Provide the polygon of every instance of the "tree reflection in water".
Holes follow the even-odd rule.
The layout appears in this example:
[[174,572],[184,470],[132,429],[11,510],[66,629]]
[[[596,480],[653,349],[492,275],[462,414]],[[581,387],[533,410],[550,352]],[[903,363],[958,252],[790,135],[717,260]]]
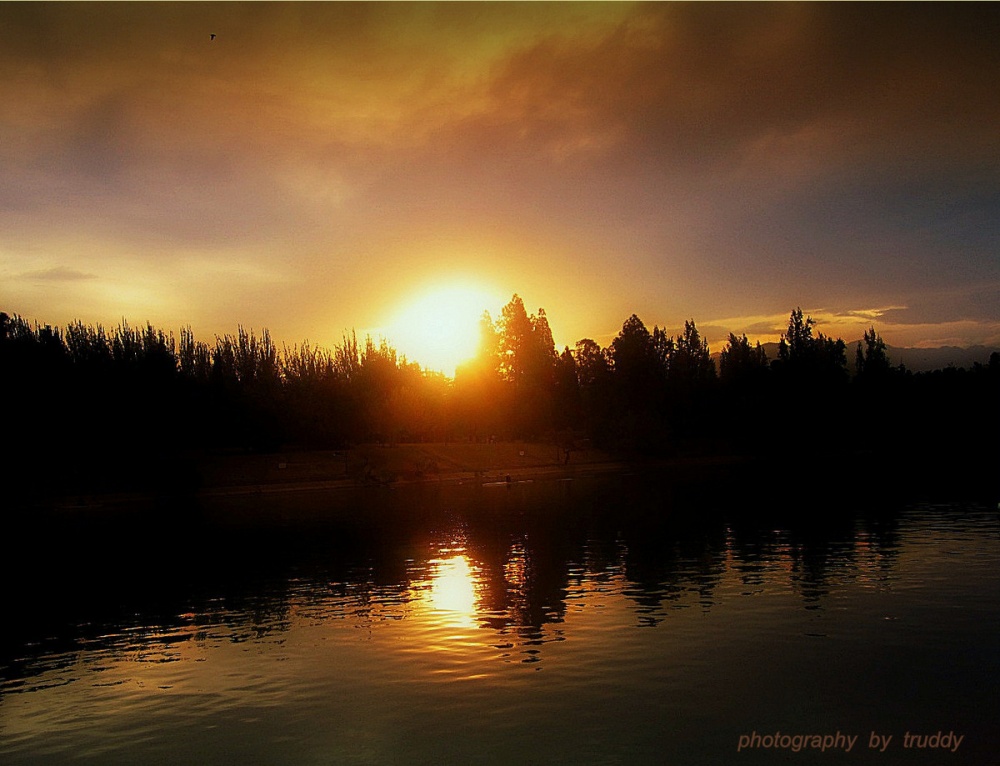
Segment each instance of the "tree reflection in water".
[[776,501],[773,509],[749,513],[717,493],[705,493],[696,486],[632,476],[562,482],[539,482],[507,488],[421,486],[368,495],[351,509],[330,511],[330,495],[241,498],[230,508],[202,508],[198,514],[165,511],[142,520],[109,517],[96,524],[70,523],[24,531],[45,543],[45,555],[3,560],[5,580],[20,583],[9,595],[11,613],[21,615],[0,641],[0,673],[7,677],[30,675],[34,657],[63,653],[177,629],[179,641],[200,634],[193,625],[224,623],[232,641],[252,640],[289,630],[296,615],[316,620],[348,618],[363,628],[384,620],[403,621],[420,611],[422,619],[465,631],[490,630],[493,638],[479,637],[501,651],[501,659],[535,662],[544,657],[543,644],[564,640],[567,612],[610,592],[623,596],[637,626],[658,626],[675,609],[711,610],[718,602],[718,588],[730,580],[734,593],[747,596],[791,587],[806,608],[821,608],[832,587],[857,580],[887,588],[899,544],[895,511],[839,507],[830,515],[797,499],[801,511],[788,515]]
[[[548,762],[723,763],[748,722],[747,700],[753,700],[753,720],[786,727],[833,720],[849,731],[937,723],[942,697],[965,717],[996,711],[988,682],[995,674],[996,562],[999,556],[996,509],[859,507],[838,500],[824,505],[803,494],[753,511],[712,485],[622,476],[495,488],[415,486],[361,493],[352,504],[328,493],[247,498],[179,514],[172,508],[145,517],[133,508],[104,520],[43,519],[20,532],[26,556],[1,560],[8,620],[0,637],[1,762],[36,764],[78,759],[90,763],[212,762],[204,753],[226,754],[216,762],[467,763],[493,753],[493,763]],[[969,763],[982,763],[992,740],[969,724]]]

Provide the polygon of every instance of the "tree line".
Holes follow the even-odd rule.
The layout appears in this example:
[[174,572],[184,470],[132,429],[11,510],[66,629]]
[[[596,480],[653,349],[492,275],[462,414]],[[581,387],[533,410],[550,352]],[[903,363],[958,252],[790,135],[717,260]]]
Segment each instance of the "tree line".
[[530,315],[516,294],[496,318],[482,315],[480,352],[449,380],[401,357],[388,341],[346,335],[333,350],[305,343],[278,349],[266,329],[216,337],[212,345],[196,339],[188,327],[178,337],[150,325],[107,328],[75,322],[61,329],[0,313],[0,397],[4,412],[4,484],[8,488],[115,487],[166,485],[178,482],[185,460],[206,450],[273,450],[282,445],[335,448],[366,442],[526,439],[554,441],[570,453],[590,445],[632,456],[774,455],[777,476],[795,473],[795,461],[822,463],[821,456],[858,455],[883,471],[891,459],[960,461],[968,465],[997,456],[1000,430],[1000,354],[973,368],[914,374],[890,362],[883,339],[871,327],[854,349],[854,370],[848,369],[848,344],[815,331],[815,322],[796,307],[773,360],[744,336],[730,335],[716,360],[692,319],[675,336],[631,314],[607,348],[586,337],[558,352],[544,309]]

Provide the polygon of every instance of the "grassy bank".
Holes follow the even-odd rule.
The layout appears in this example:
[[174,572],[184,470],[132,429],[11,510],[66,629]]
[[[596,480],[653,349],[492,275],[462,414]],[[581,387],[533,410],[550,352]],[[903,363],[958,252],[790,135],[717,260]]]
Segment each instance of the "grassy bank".
[[196,468],[202,490],[253,485],[278,485],[341,482],[348,484],[389,484],[404,481],[422,481],[476,479],[486,480],[503,478],[508,474],[517,477],[551,471],[568,471],[617,462],[609,453],[594,449],[574,450],[568,455],[558,446],[529,442],[503,443],[456,443],[400,444],[392,446],[361,445],[347,450],[286,450],[260,455],[208,455],[198,460]]

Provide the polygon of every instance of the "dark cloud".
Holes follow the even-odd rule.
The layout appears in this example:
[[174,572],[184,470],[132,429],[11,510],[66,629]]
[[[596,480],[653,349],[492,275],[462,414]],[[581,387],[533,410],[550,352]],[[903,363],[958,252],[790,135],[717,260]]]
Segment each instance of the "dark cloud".
[[[1000,113],[997,92],[1000,52],[996,43],[1000,13],[996,6],[829,4],[704,4],[647,4],[611,33],[594,40],[552,37],[516,54],[499,70],[491,88],[497,110],[484,119],[491,137],[504,130],[526,148],[534,144],[556,151],[561,145],[606,139],[641,164],[651,160],[681,167],[732,169],[733,163],[754,159],[754,173],[768,169],[760,164],[788,162],[773,149],[802,153],[801,162],[812,162],[828,172],[830,163],[912,158],[949,161],[1000,146],[993,124]],[[811,151],[823,151],[825,158],[809,158]],[[997,154],[988,159],[996,168]]]

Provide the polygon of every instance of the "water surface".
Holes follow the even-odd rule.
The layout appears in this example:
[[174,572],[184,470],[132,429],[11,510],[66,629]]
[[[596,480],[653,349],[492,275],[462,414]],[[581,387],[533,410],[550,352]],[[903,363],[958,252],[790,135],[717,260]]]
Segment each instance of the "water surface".
[[[8,620],[0,652],[0,763],[64,763],[456,764],[989,763],[998,750],[1000,530],[996,508],[971,504],[857,505],[803,500],[745,507],[700,484],[680,490],[636,476],[494,487],[417,487],[376,490],[350,498],[330,493],[225,498],[201,504],[60,520],[25,534],[4,568]],[[789,752],[780,735],[857,736],[853,749]],[[902,747],[905,733],[962,736],[954,753]],[[869,748],[873,732],[894,737],[884,752]],[[741,737],[754,735],[779,747],[739,747]]]

